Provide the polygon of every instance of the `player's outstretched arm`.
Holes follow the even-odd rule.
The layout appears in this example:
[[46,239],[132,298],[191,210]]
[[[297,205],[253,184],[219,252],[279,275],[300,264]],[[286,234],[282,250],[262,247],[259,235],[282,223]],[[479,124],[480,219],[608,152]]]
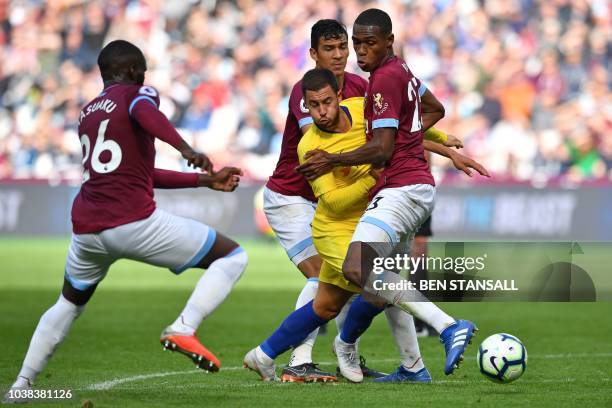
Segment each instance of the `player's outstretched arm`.
[[169,144],[179,151],[184,159],[187,160],[189,165],[195,168],[200,168],[210,174],[212,173],[213,167],[212,163],[206,155],[193,149],[180,135],[174,128],[166,117],[154,104],[141,102],[136,104],[130,112],[131,117],[147,132],[157,138]]
[[154,188],[169,189],[192,188],[198,187],[198,173],[187,173],[155,168],[153,174]]
[[241,169],[233,167],[223,167],[219,172],[211,172],[211,174],[207,174],[199,173],[198,187],[207,187],[214,190],[228,192],[234,191],[239,186],[240,178],[243,174]]
[[218,172],[212,174],[196,173],[187,173],[161,169],[154,169],[154,187],[164,189],[194,188],[199,187],[206,187],[220,191],[234,191],[238,184],[243,173],[240,169],[232,167],[225,167]]
[[373,135],[372,139],[362,146],[357,149],[350,152],[337,154],[331,154],[321,150],[313,150],[306,153],[305,158],[306,162],[296,168],[297,171],[301,173],[309,180],[313,180],[322,175],[331,171],[334,166],[351,166],[363,164],[378,164],[383,163],[391,158],[393,151],[397,129],[393,128],[377,128],[372,131]]
[[449,134],[447,134],[447,138],[446,142],[442,143],[445,146],[450,147],[454,147],[457,149],[464,148],[463,143],[460,139],[453,135]]
[[447,147],[425,139],[423,142],[424,149],[451,159],[451,160],[456,168],[464,172],[471,177],[473,174],[471,169],[473,169],[483,176],[489,177],[490,176],[486,168],[476,161],[453,150]]

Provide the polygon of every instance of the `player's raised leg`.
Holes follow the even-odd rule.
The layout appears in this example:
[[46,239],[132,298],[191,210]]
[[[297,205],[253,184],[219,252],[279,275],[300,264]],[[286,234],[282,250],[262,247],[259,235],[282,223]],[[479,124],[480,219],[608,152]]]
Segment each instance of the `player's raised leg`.
[[[431,213],[435,191],[432,185],[413,185],[399,188],[382,189],[373,200],[378,205],[370,206],[358,224],[347,254],[343,269],[346,279],[363,287],[364,291],[372,293],[399,307],[429,324],[439,332],[441,340],[444,344],[446,355],[445,374],[451,374],[461,361],[466,347],[477,329],[473,323],[465,320],[457,321],[416,291],[389,290],[377,291],[365,279],[374,279],[361,269],[363,264],[371,264],[374,257],[388,255],[394,245],[398,243],[401,234],[413,235],[420,225]],[[385,243],[386,253],[380,253],[382,246],[373,249],[368,243]]]
[[207,269],[197,284],[185,307],[174,323],[169,326],[163,331],[160,340],[164,348],[182,353],[191,358],[197,367],[214,372],[220,369],[221,363],[208,349],[201,344],[195,333],[202,321],[214,311],[226,298],[246,268],[247,262],[247,254],[237,243],[221,234],[217,233],[214,241],[207,254],[193,267]]
[[120,251],[122,257],[168,268],[177,275],[190,268],[207,269],[196,285],[185,307],[175,321],[163,330],[160,340],[163,346],[167,349],[185,354],[200,368],[209,371],[218,371],[221,365],[218,359],[200,343],[195,333],[202,321],[216,309],[226,298],[246,268],[248,259],[246,252],[234,241],[217,232],[213,228],[194,220],[173,215],[157,208],[148,219],[121,226],[104,231],[100,235],[111,251]]

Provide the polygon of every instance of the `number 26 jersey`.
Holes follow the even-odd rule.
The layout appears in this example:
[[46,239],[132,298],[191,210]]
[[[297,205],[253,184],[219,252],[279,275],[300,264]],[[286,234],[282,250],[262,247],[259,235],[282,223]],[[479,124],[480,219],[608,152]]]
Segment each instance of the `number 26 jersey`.
[[149,217],[156,208],[153,196],[153,179],[155,154],[154,137],[143,130],[140,126],[130,115],[135,106],[140,103],[150,103],[159,108],[159,96],[154,88],[148,86],[115,84],[108,87],[97,97],[88,103],[80,112],[78,130],[83,156],[83,180],[81,188],[73,203],[72,212],[73,233],[77,234],[94,233]]

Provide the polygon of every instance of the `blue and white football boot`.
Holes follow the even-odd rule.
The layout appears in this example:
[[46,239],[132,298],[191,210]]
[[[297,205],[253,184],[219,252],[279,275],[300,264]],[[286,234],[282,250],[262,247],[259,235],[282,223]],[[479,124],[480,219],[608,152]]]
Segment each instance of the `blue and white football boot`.
[[452,374],[453,372],[463,360],[463,355],[468,344],[470,344],[472,338],[478,330],[473,322],[466,320],[457,320],[455,323],[443,330],[440,336],[440,340],[444,345],[446,356],[445,369],[444,371],[446,375]]
[[403,382],[426,383],[431,383],[432,381],[431,375],[425,367],[420,370],[416,372],[411,372],[407,370],[407,369],[400,365],[398,369],[394,372],[386,376],[374,379],[373,382]]

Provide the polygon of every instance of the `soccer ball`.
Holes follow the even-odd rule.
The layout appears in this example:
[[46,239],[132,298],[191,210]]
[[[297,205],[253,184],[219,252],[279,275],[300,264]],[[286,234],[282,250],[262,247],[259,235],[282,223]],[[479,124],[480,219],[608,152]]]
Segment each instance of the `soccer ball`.
[[527,360],[527,353],[526,349],[520,340],[514,336],[504,333],[499,333],[490,336],[483,341],[480,346],[477,355],[477,362],[481,373],[492,381],[500,383],[509,383],[519,378],[525,371]]

